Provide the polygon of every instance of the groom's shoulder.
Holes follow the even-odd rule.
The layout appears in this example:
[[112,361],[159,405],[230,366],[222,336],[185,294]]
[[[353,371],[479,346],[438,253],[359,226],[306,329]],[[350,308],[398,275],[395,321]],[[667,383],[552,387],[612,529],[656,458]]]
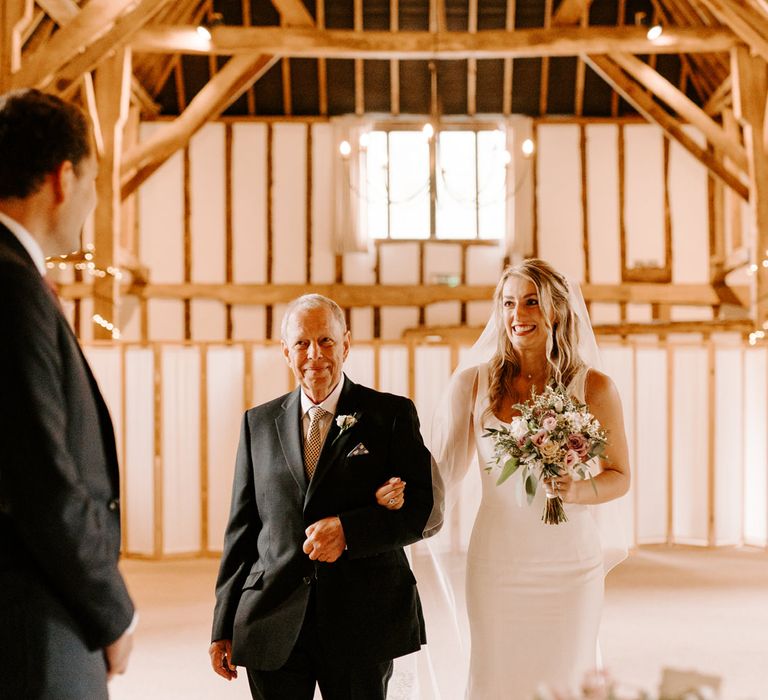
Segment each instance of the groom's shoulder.
[[254,419],[268,416],[283,410],[284,405],[294,392],[288,392],[288,393],[247,409],[246,414],[249,419]]

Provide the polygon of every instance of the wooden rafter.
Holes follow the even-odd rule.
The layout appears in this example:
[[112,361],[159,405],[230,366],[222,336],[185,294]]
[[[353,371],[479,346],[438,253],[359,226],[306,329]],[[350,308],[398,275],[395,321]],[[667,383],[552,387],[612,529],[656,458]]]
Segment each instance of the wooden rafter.
[[310,14],[301,0],[271,0],[272,4],[277,10],[280,15],[282,25],[290,27],[314,26],[315,22],[311,14]]
[[661,127],[669,137],[675,140],[728,186],[740,195],[743,199],[748,200],[749,196],[748,190],[739,177],[726,167],[723,162],[701,146],[685,132],[681,123],[658,105],[643,87],[628,77],[614,61],[605,56],[587,56],[586,59],[592,68],[647,119]]
[[[390,111],[395,116],[400,114],[400,69],[399,60],[395,59],[390,61]],[[399,0],[390,0],[390,31],[395,32],[399,30]],[[324,62],[326,59],[319,59]]]
[[552,21],[552,26],[566,26],[579,24],[585,13],[589,13],[588,12],[593,0],[562,0],[553,16]]
[[[100,40],[112,32],[121,33],[118,27],[135,12],[144,13],[148,9],[143,2],[136,8],[136,0],[92,0],[70,21],[52,36],[50,40],[24,61],[20,69],[13,77],[13,87],[46,87],[53,81],[58,71],[71,62],[76,60],[81,64],[85,55],[97,62],[103,53],[97,56],[92,53],[95,46],[99,46],[103,52],[107,50]],[[166,0],[158,0],[161,4]],[[113,41],[110,48],[114,47]]]
[[[512,58],[504,58],[502,109],[504,115],[510,115],[512,111],[512,91],[513,71],[514,67]],[[509,32],[514,31],[515,26],[516,4],[516,0],[506,0],[506,6],[505,29]]]
[[755,11],[743,2],[736,3],[731,0],[695,0],[695,3],[708,9],[725,25],[731,28],[738,37],[750,46],[751,50],[765,60],[768,60],[768,21],[763,14]]
[[[469,58],[467,64],[467,115],[474,116],[477,110],[477,60],[474,58]],[[468,13],[468,33],[476,33],[478,28],[478,0],[469,0]]]
[[234,56],[225,65],[193,99],[179,117],[174,121],[172,126],[144,142],[127,154],[122,167],[123,178],[122,191],[123,198],[128,196],[172,155],[180,148],[187,144],[189,140],[203,124],[219,115],[224,110],[267,71],[278,60],[272,56]]
[[471,35],[465,32],[410,32],[332,30],[259,27],[217,27],[211,42],[202,42],[193,26],[154,26],[140,30],[132,41],[133,51],[155,53],[185,53],[205,55],[211,53],[230,55],[263,52],[285,56],[385,59],[444,59],[555,56],[572,56],[587,53],[595,55],[618,52],[637,54],[728,51],[739,42],[728,28],[691,29],[671,27],[657,40],[649,40],[643,27],[562,27],[550,29],[483,30]]
[[29,0],[4,0],[0,5],[0,91],[4,92],[6,88],[12,84],[21,64],[22,35],[25,28],[33,18],[33,2]]
[[698,128],[712,145],[718,148],[743,171],[747,171],[747,157],[744,148],[729,135],[696,104],[652,68],[634,56],[623,54],[611,54],[611,59],[636,80],[675,110],[679,116]]

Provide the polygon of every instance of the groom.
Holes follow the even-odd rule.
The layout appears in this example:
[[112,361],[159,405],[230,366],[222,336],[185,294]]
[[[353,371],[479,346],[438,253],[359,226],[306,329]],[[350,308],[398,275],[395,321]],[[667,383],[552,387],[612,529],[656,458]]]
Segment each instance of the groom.
[[[292,392],[246,412],[237,457],[231,508],[218,579],[210,655],[214,670],[228,680],[237,676],[235,665],[246,666],[252,696],[260,700],[311,700],[317,682],[325,700],[384,700],[394,658],[417,651],[426,640],[418,591],[402,547],[421,538],[432,504],[430,456],[420,437],[418,419],[411,400],[356,385],[341,373],[351,344],[342,309],[331,299],[311,293],[291,302],[282,323],[282,352],[300,387]],[[391,511],[376,504],[375,490],[395,474],[408,483],[408,498],[401,508]]]

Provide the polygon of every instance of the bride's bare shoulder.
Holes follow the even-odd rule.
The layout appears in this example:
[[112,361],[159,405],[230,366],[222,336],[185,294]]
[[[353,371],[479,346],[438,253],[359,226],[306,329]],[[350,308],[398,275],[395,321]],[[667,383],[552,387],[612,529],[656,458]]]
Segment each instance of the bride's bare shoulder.
[[589,368],[587,372],[585,383],[585,399],[589,405],[598,404],[610,403],[618,399],[618,391],[614,382],[607,374],[593,368]]

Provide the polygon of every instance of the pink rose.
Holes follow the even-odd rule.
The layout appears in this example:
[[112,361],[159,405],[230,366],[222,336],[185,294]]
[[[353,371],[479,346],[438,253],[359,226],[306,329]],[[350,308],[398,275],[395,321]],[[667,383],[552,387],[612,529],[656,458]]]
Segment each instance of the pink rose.
[[581,457],[576,451],[572,450],[568,450],[565,457],[565,466],[569,469],[575,466],[581,462]]
[[568,449],[576,452],[582,459],[588,457],[588,445],[586,440],[583,435],[575,433],[568,436],[566,443]]
[[538,432],[531,437],[531,440],[536,447],[540,447],[548,441],[548,435],[547,431],[543,430],[539,430]]
[[551,415],[547,415],[542,422],[542,429],[548,432],[552,432],[557,426],[557,421],[555,417]]

